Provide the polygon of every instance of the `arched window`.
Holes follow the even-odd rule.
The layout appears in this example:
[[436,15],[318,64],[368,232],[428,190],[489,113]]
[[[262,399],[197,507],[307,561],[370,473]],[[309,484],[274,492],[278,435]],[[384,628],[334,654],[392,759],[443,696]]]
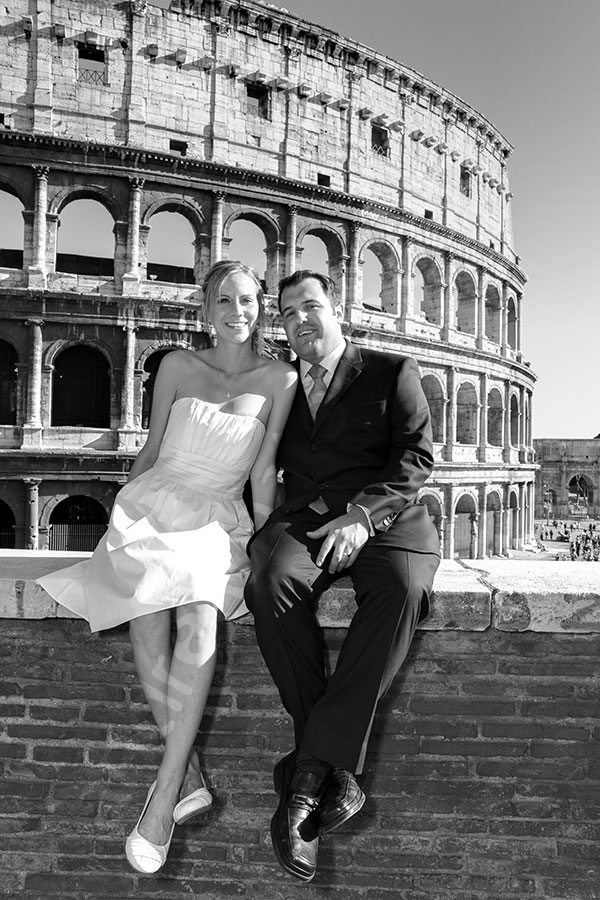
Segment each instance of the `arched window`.
[[15,547],[15,518],[13,513],[9,506],[5,502],[0,500],[0,548],[7,549],[11,549]]
[[23,239],[24,235],[23,204],[14,196],[5,191],[0,191],[0,268],[22,269],[23,263]]
[[17,377],[16,373],[17,355],[13,347],[5,341],[0,340],[0,425],[16,425],[16,395]]
[[493,388],[488,392],[487,405],[487,443],[493,446],[503,446],[503,441],[502,433],[503,429],[503,406],[501,393],[498,389]]
[[430,517],[435,525],[439,537],[442,538],[442,510],[439,499],[435,495],[429,494],[425,494],[419,498],[420,500],[427,509]]
[[384,310],[383,297],[383,267],[379,258],[370,248],[366,248],[363,252],[364,262],[362,274],[363,285],[362,294],[362,299],[363,305],[366,309],[379,310]]
[[510,402],[510,440],[513,447],[519,446],[519,406],[517,398],[514,394]]
[[420,297],[420,302],[416,303],[417,311],[421,313],[429,323],[440,325],[442,312],[441,300],[442,296],[441,277],[438,269],[431,259],[419,259],[416,265],[415,280],[415,291],[416,299]]
[[501,315],[500,296],[496,287],[489,285],[486,291],[485,298],[485,336],[491,341],[500,343],[501,337]]
[[261,228],[252,221],[245,219],[236,219],[232,224],[229,230],[230,241],[228,251],[228,258],[234,260],[240,260],[255,269],[263,285],[263,289],[266,290],[266,240],[265,235]]
[[64,349],[56,359],[53,378],[51,425],[56,426],[77,426],[97,428],[110,428],[110,384],[109,365],[104,355],[98,350],[89,346],[81,345]]
[[196,235],[188,219],[180,213],[168,210],[155,213],[149,220],[148,252],[147,273],[149,279],[179,284],[194,284],[195,246]]
[[455,558],[477,558],[477,537],[478,533],[477,510],[473,496],[464,493],[459,499],[455,508],[454,553]]
[[571,514],[586,514],[588,507],[592,505],[594,500],[593,484],[584,474],[578,473],[569,480],[568,487],[568,496],[569,510]]
[[166,355],[176,349],[175,347],[167,347],[156,351],[149,356],[145,361],[143,369],[145,376],[143,384],[142,407],[142,428],[149,429],[154,386],[157,374],[160,364]]
[[50,516],[49,545],[49,550],[93,551],[107,528],[108,518],[105,508],[96,500],[82,494],[69,497],[57,504]]
[[516,339],[517,319],[516,305],[513,297],[508,299],[507,316],[507,342],[509,347],[516,350],[517,343]]
[[486,498],[486,543],[485,552],[487,556],[499,555],[501,552],[501,504],[499,496],[496,491],[491,491]]
[[431,415],[433,437],[433,441],[439,443],[443,442],[444,438],[444,413],[445,405],[442,387],[438,379],[432,375],[425,375],[422,379],[422,386],[430,409]]
[[472,445],[477,443],[477,413],[478,409],[477,396],[474,386],[469,383],[463,383],[460,387],[457,393],[456,439],[457,443],[468,444]]
[[309,233],[304,236],[302,243],[303,244],[302,257],[302,268],[319,272],[325,274],[329,274],[329,254],[328,249],[324,241],[316,235]]
[[57,239],[56,272],[82,274],[99,277],[112,277],[114,272],[114,221],[107,209],[98,201],[90,199],[80,199],[69,202],[61,211]]
[[475,284],[473,279],[467,272],[460,272],[456,277],[455,281],[456,303],[456,325],[458,331],[468,334],[475,334],[476,330],[476,297]]

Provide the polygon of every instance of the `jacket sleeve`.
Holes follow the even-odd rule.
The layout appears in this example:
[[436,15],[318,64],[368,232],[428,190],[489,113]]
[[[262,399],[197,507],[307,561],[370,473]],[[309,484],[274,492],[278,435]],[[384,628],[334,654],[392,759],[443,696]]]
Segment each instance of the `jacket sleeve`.
[[377,481],[372,481],[350,499],[351,503],[361,505],[369,511],[374,528],[378,531],[386,531],[406,505],[414,502],[419,491],[432,471],[434,460],[430,410],[421,385],[418,367],[413,359],[405,357],[399,365],[393,390],[389,400],[390,446],[387,462],[378,474]]

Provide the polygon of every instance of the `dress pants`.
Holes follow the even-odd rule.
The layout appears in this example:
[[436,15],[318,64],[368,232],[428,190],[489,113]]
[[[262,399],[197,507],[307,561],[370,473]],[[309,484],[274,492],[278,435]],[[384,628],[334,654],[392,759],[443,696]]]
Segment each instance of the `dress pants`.
[[[283,705],[293,718],[296,746],[318,758],[359,775],[362,771],[369,734],[378,700],[385,694],[405,658],[418,622],[428,614],[430,588],[440,559],[436,554],[410,551],[396,545],[393,525],[386,533],[377,533],[363,546],[354,564],[339,574],[329,575],[326,566],[318,568],[315,562],[322,540],[307,539],[306,532],[318,529],[327,519],[306,507],[279,520],[276,513],[251,541],[252,572],[246,587],[246,602],[254,617],[258,643],[272,677],[279,690]],[[345,636],[335,669],[329,678],[325,674],[323,636],[315,615],[320,595],[343,574],[351,576],[358,606]]]

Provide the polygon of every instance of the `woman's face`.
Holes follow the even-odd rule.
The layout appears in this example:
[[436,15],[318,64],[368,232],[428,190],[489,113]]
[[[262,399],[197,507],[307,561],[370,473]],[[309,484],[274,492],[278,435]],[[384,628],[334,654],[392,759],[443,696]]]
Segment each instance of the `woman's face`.
[[209,310],[209,318],[215,329],[218,340],[226,341],[230,343],[241,344],[250,339],[256,327],[260,311],[256,285],[253,279],[245,273],[240,271],[231,273],[224,279],[218,292],[211,304]]

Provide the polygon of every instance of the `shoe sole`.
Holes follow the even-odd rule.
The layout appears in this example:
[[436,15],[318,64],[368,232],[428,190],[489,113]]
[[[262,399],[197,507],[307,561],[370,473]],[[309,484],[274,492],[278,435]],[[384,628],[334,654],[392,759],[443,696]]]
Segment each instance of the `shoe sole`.
[[177,818],[173,817],[176,825],[181,825],[194,819],[202,816],[212,809],[213,804],[211,803],[210,805],[202,807],[201,809],[195,810],[182,817]]
[[361,810],[366,800],[366,795],[362,792],[354,802],[327,822],[321,821],[320,834],[327,834],[337,829]]
[[284,856],[279,845],[276,823],[277,819],[277,812],[272,819],[270,829],[273,848],[278,862],[283,869],[289,874],[305,882],[310,882],[314,878],[315,872],[309,875],[301,870],[294,868]]

